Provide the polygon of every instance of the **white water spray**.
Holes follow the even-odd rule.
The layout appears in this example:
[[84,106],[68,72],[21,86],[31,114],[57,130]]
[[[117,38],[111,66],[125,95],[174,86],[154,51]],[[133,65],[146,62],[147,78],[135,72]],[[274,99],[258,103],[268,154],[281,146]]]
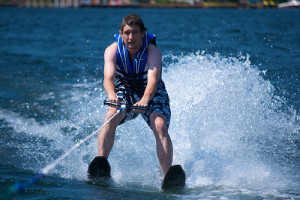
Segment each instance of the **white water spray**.
[[[263,79],[263,73],[251,64],[248,57],[224,58],[219,55],[207,55],[202,52],[183,56],[177,56],[169,55],[164,57],[165,61],[169,60],[163,73],[163,77],[171,100],[172,117],[169,132],[173,141],[174,151],[174,164],[182,164],[187,174],[187,188],[211,186],[241,187],[251,189],[286,189],[291,183],[290,174],[284,171],[282,165],[274,165],[290,152],[295,151],[295,142],[299,126],[296,121],[300,117],[291,109],[290,113],[283,113],[279,108],[283,106],[288,107],[280,97],[274,95],[275,89],[269,81]],[[16,132],[26,134],[30,137],[40,137],[49,140],[49,147],[46,152],[40,144],[23,155],[32,158],[39,156],[39,165],[34,165],[29,162],[23,167],[38,170],[67,150],[101,124],[107,109],[101,104],[106,97],[105,92],[101,89],[101,82],[74,85],[73,89],[61,92],[63,112],[71,113],[68,119],[41,124],[32,119],[25,119],[13,113],[6,113],[6,119]],[[112,168],[112,177],[116,183],[122,185],[132,184],[160,188],[160,181],[161,175],[155,149],[155,141],[152,132],[142,118],[138,118],[118,127],[114,147],[109,158]],[[86,180],[86,173],[88,164],[97,153],[97,144],[96,140],[88,142],[65,159],[53,173],[64,178],[73,178]]]

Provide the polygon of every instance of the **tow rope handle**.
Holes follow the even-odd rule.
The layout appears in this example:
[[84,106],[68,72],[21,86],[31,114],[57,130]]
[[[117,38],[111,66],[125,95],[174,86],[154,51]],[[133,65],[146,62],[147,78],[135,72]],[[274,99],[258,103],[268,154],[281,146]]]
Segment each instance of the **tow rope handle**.
[[128,111],[134,109],[140,110],[149,111],[149,107],[144,107],[129,105],[121,104],[113,102],[112,102],[105,100],[104,101],[104,105],[110,105],[117,106],[121,108],[121,110],[126,109],[126,111]]

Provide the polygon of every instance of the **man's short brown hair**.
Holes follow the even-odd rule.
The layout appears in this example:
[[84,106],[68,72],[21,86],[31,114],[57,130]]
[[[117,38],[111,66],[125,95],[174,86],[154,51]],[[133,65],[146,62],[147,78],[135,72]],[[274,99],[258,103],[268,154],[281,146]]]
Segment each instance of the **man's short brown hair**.
[[123,34],[123,29],[125,26],[126,25],[132,26],[134,25],[138,25],[140,28],[141,32],[148,30],[145,28],[147,27],[145,27],[143,22],[139,15],[135,14],[130,14],[126,16],[122,19],[122,21],[120,26],[120,30]]

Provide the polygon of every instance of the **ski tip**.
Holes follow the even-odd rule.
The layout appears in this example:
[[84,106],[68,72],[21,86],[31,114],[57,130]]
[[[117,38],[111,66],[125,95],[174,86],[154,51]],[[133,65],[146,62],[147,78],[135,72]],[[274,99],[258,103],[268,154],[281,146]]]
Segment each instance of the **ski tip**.
[[185,182],[186,178],[185,173],[181,165],[174,165],[172,166],[171,166],[163,180],[162,184],[161,189],[165,191],[173,189],[180,189],[185,187]]
[[107,178],[111,177],[110,172],[111,172],[111,168],[109,163],[106,157],[100,156],[96,156],[92,161],[89,166],[88,169],[88,178],[92,179]]

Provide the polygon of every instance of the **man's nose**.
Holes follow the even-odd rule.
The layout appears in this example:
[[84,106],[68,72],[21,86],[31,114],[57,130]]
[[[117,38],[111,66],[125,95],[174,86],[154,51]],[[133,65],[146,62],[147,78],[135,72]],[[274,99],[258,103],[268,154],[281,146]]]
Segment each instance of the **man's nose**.
[[132,39],[133,37],[133,33],[130,33],[129,35],[129,39]]

